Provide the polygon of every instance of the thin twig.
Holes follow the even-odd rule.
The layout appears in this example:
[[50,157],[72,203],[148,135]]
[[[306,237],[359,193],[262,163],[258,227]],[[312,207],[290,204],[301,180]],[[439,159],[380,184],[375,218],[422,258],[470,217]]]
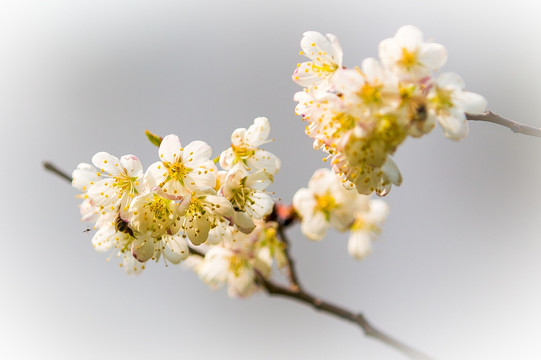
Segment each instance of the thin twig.
[[284,225],[278,222],[277,232],[285,246],[284,251],[286,257],[287,265],[288,276],[290,283],[290,288],[294,291],[302,289],[299,281],[295,266],[295,263],[290,253],[290,242],[287,237],[284,230]]
[[532,126],[519,123],[502,117],[490,111],[488,111],[482,114],[471,114],[467,113],[465,117],[469,120],[490,122],[498,124],[508,128],[515,133],[519,133],[531,136],[541,137],[541,128],[537,128]]
[[62,170],[58,168],[53,164],[51,162],[45,161],[42,164],[45,169],[53,173],[70,182],[72,182],[72,177],[68,174]]
[[360,313],[357,314],[335,305],[320,299],[300,289],[296,291],[283,287],[265,279],[259,275],[258,281],[269,295],[280,296],[292,299],[311,306],[317,310],[328,313],[355,324],[361,328],[367,336],[374,338],[382,342],[415,360],[431,360],[431,358],[410,347],[382,332],[369,323],[367,319]]

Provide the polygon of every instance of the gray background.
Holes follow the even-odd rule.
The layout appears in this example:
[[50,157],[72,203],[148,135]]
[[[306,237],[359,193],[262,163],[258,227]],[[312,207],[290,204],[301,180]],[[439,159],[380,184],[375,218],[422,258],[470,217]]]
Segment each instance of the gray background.
[[[246,300],[229,299],[224,290],[212,292],[189,271],[152,263],[140,277],[128,277],[105,255],[94,252],[78,214],[76,192],[63,181],[41,170],[40,161],[47,159],[70,171],[98,151],[138,155],[146,166],[157,160],[157,151],[142,134],[146,127],[160,134],[178,133],[184,144],[199,138],[212,145],[216,155],[228,145],[232,129],[248,126],[256,116],[268,116],[276,142],[267,147],[284,161],[272,189],[287,202],[321,164],[322,153],[313,151],[301,120],[294,115],[293,92],[300,90],[289,78],[299,60],[299,40],[306,29],[337,34],[345,51],[345,66],[358,66],[364,57],[377,56],[377,44],[405,24],[415,24],[430,38],[448,47],[449,60],[443,70],[462,74],[469,90],[484,94],[492,111],[540,127],[539,104],[541,64],[539,9],[534,2],[454,1],[115,1],[0,1],[0,120],[3,173],[1,178],[2,258],[0,265],[0,357],[4,359],[146,359],[150,358],[215,359],[405,359],[402,355],[364,336],[355,327],[292,302],[258,295]],[[347,256],[345,236],[333,233],[319,244],[303,239],[297,227],[291,231],[293,250],[303,282],[311,291],[352,309],[361,310],[380,328],[439,359],[541,359],[541,243],[539,225],[541,214],[541,140],[512,134],[508,129],[488,123],[470,123],[470,136],[457,144],[445,139],[440,128],[422,139],[408,139],[395,156],[405,181],[386,198],[393,210],[373,255],[359,264]]]

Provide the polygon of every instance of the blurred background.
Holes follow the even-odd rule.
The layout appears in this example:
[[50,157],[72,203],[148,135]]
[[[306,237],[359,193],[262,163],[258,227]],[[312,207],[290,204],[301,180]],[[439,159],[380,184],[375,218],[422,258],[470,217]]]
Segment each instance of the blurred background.
[[[0,115],[3,200],[0,204],[4,258],[0,263],[0,359],[166,359],[406,359],[403,355],[365,336],[354,326],[290,301],[258,295],[244,300],[229,299],[225,291],[210,291],[191,271],[151,263],[141,276],[127,276],[114,260],[92,250],[87,224],[80,222],[76,193],[65,181],[41,169],[41,162],[48,159],[69,172],[100,150],[117,155],[136,154],[146,167],[157,160],[157,150],[144,137],[145,128],[162,135],[177,133],[184,144],[197,139],[210,143],[216,156],[229,145],[232,130],[250,125],[255,117],[268,116],[275,142],[266,146],[283,160],[272,190],[286,203],[322,163],[323,153],[313,151],[302,121],[294,115],[293,93],[301,89],[289,79],[297,63],[304,60],[298,54],[302,33],[310,29],[337,35],[343,47],[345,66],[354,67],[367,57],[377,55],[377,44],[405,24],[417,25],[427,38],[446,46],[450,57],[443,70],[461,73],[469,90],[485,95],[491,110],[518,121],[540,127],[541,61],[539,7],[535,2],[452,1],[147,1],[1,0],[0,5]],[[347,235],[332,233],[322,242],[314,243],[302,237],[297,227],[290,230],[292,249],[303,284],[313,293],[364,314],[382,330],[438,359],[541,359],[541,189],[541,139],[517,135],[503,127],[487,123],[470,123],[470,136],[458,143],[447,140],[439,127],[422,139],[408,139],[395,156],[405,181],[386,198],[393,210],[372,255],[360,263],[347,256]]]

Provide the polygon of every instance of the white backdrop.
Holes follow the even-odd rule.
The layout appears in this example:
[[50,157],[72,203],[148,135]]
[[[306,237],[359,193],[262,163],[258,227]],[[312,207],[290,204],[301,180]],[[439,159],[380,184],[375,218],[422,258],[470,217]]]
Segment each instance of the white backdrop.
[[[232,129],[248,126],[257,115],[269,117],[275,142],[267,147],[284,162],[272,189],[286,202],[317,168],[325,166],[304,133],[304,123],[294,115],[293,93],[299,89],[289,78],[300,57],[299,40],[306,29],[337,34],[345,51],[345,66],[358,66],[364,57],[377,56],[377,44],[405,24],[418,25],[428,38],[447,46],[450,58],[443,70],[461,73],[469,90],[485,95],[493,112],[540,127],[541,62],[539,8],[527,1],[514,1],[504,5],[493,1],[147,1],[1,0],[0,5],[0,122],[3,169],[1,210],[3,259],[0,263],[0,359],[146,359],[150,358],[215,359],[405,359],[402,355],[366,337],[355,327],[287,300],[271,299],[261,295],[245,300],[230,300],[224,291],[211,292],[191,272],[152,263],[142,275],[128,278],[115,262],[92,250],[87,225],[79,221],[76,194],[66,183],[41,169],[41,160],[50,160],[69,171],[98,151],[138,155],[146,166],[157,160],[157,150],[143,137],[145,127],[164,135],[176,132],[184,143],[199,139],[210,143],[216,155],[228,145]],[[470,136],[457,144],[445,139],[440,128],[422,139],[408,139],[395,156],[405,182],[390,192],[391,215],[372,256],[360,263],[348,258],[345,236],[333,233],[320,244],[303,239],[297,227],[290,232],[301,279],[311,292],[361,312],[383,330],[439,359],[541,359],[541,232],[538,225],[541,214],[541,140],[517,135],[494,124],[470,123]]]

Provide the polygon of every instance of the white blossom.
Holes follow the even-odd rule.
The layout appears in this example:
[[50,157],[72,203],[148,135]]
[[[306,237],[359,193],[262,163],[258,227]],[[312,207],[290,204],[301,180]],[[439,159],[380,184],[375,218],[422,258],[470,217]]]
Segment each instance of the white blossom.
[[423,34],[419,29],[411,25],[407,25],[399,28],[394,37],[383,40],[379,45],[379,56],[384,66],[399,74],[408,78],[419,79],[430,75],[430,70],[436,70],[445,64],[447,57],[447,51],[442,45],[435,43],[427,43],[423,41]]
[[387,217],[389,212],[389,207],[385,202],[379,199],[370,200],[369,209],[362,211],[356,213],[354,222],[350,229],[350,234],[348,244],[348,251],[350,255],[359,260],[370,254],[373,242],[381,232],[381,226]]
[[428,116],[435,117],[444,130],[445,136],[453,140],[459,140],[466,136],[468,131],[468,125],[465,113],[472,113],[476,114],[485,111],[487,103],[484,97],[475,93],[464,91],[465,85],[463,80],[459,75],[452,73],[443,73],[436,78],[428,96],[428,100],[430,112]]
[[312,240],[321,240],[325,235],[328,228],[332,226],[339,231],[345,231],[353,224],[355,213],[363,209],[368,207],[367,199],[353,190],[349,190],[344,187],[341,179],[328,169],[318,169],[313,175],[308,184],[308,188],[302,188],[297,191],[293,198],[293,205],[298,214],[302,217],[301,224],[301,230],[305,236]]
[[316,86],[324,82],[333,75],[336,71],[342,67],[343,52],[336,36],[329,34],[325,36],[318,32],[314,31],[308,31],[303,34],[301,41],[302,54],[309,58],[311,61],[299,63],[292,76],[293,80],[300,85],[305,87]]
[[118,158],[105,152],[99,152],[93,156],[92,162],[99,170],[96,174],[99,180],[97,181],[88,189],[87,194],[95,205],[99,206],[102,214],[109,212],[119,213],[121,217],[128,218],[128,211],[131,200],[141,192],[143,188],[143,169],[141,164],[137,157],[133,155],[126,155]]
[[159,150],[160,161],[153,164],[149,167],[145,175],[145,180],[150,188],[157,186],[161,188],[166,195],[174,199],[178,199],[194,191],[210,189],[214,188],[216,184],[216,175],[217,169],[210,157],[212,153],[211,147],[203,141],[194,141],[183,148],[179,139],[176,135],[169,135],[163,138]]
[[254,124],[247,129],[243,128],[239,128],[234,131],[231,137],[231,147],[221,153],[220,158],[220,164],[223,169],[228,170],[232,169],[236,164],[250,171],[262,170],[273,175],[280,169],[280,160],[273,154],[265,150],[260,149],[259,146],[271,140],[267,140],[270,130],[270,126],[268,120],[262,116],[254,120]]

